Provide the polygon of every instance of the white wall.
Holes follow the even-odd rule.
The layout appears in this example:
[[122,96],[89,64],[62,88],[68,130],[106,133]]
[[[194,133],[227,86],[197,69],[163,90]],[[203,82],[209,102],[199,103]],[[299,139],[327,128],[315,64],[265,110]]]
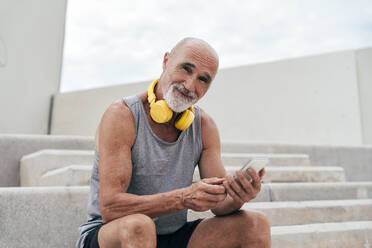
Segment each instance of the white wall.
[[99,122],[102,115],[107,107],[116,100],[121,99],[123,96],[132,95],[146,90],[148,83],[147,81],[142,83],[126,84],[122,85],[96,89],[56,94],[54,98],[54,106],[52,115],[51,132],[53,134],[85,135],[90,136],[94,136],[97,125]]
[[372,49],[363,49],[356,52],[356,60],[357,64],[359,88],[362,118],[363,140],[365,144],[372,144]]
[[354,52],[348,51],[268,63],[241,67],[224,70],[219,74],[211,90],[201,104],[215,119],[221,131],[221,136],[226,139],[240,141],[264,141],[313,144],[362,144],[361,132],[358,93]]
[[19,133],[46,134],[48,130],[48,123],[50,107],[50,99],[59,89],[64,33],[64,28],[66,8],[66,0],[0,0],[0,44],[0,78],[0,133]]
[[[347,51],[254,65],[249,65],[235,68],[221,69],[211,87],[209,91],[199,105],[205,109],[215,120],[220,130],[220,134],[223,140],[259,142],[275,142],[309,144],[330,144],[359,145],[363,143],[363,136],[367,129],[371,131],[370,125],[362,127],[362,121],[371,123],[372,114],[368,104],[372,96],[372,92],[359,87],[358,80],[368,67],[372,66],[370,55],[372,48],[360,51]],[[145,91],[150,80],[146,82],[71,93],[56,94],[52,123],[52,134],[69,134],[94,135],[95,129],[102,114],[107,106],[115,100],[123,96]],[[367,76],[362,85],[370,88],[366,81],[371,77]],[[361,67],[356,64],[357,58],[362,58]],[[360,89],[363,93],[363,97],[359,98]],[[363,119],[361,113],[369,117]],[[362,103],[364,108],[359,108]]]

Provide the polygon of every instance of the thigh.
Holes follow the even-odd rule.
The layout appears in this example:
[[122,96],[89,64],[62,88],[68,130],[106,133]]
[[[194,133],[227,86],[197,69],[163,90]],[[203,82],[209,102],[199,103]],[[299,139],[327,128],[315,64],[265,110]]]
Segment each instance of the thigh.
[[[254,214],[253,212],[245,211],[239,211],[230,215],[209,218],[202,221],[195,230],[190,239],[189,243],[187,247],[190,248],[195,248],[212,247],[216,248],[223,247],[239,247],[240,245],[246,237],[243,237],[241,229],[245,229],[247,225],[243,225],[243,221],[247,218],[246,215]],[[242,218],[243,214],[245,216]]]
[[112,248],[121,247],[121,244],[129,235],[128,229],[129,231],[133,226],[137,231],[139,230],[135,228],[139,225],[147,225],[148,229],[142,229],[147,232],[143,233],[151,234],[153,231],[154,241],[155,239],[155,225],[151,219],[147,216],[140,214],[132,214],[134,215],[129,215],[112,221],[103,225],[98,232],[98,239],[99,247],[104,248]]

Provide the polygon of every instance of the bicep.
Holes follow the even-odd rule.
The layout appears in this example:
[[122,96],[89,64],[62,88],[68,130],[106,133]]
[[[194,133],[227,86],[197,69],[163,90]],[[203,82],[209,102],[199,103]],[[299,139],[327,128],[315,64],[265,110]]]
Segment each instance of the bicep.
[[212,118],[207,115],[204,111],[201,111],[202,115],[202,137],[203,149],[201,157],[199,162],[199,166],[200,174],[201,178],[218,177],[225,177],[226,173],[225,169],[222,163],[221,156],[220,139],[217,127],[215,123]]
[[125,193],[130,183],[132,171],[131,154],[131,149],[135,136],[134,120],[130,110],[123,104],[118,103],[110,107],[105,113],[100,124],[99,131],[99,164],[100,186],[100,205],[104,206],[110,203],[118,193]]

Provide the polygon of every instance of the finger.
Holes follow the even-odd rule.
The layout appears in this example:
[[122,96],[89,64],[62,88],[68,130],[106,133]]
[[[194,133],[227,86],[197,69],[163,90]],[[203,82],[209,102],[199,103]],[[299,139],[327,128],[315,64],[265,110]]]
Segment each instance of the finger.
[[259,181],[260,181],[260,178],[256,171],[252,168],[248,168],[247,171],[247,172],[250,176],[252,179],[252,183]]
[[234,190],[239,197],[239,198],[243,200],[243,198],[245,194],[245,192],[235,179],[230,175],[228,175],[227,177],[229,184],[230,182],[230,187]]
[[241,183],[244,190],[244,195],[240,195],[241,198],[246,202],[250,201],[251,199],[255,198],[256,193],[255,193],[256,191],[250,181],[244,176],[242,172],[237,172],[237,175],[240,182]]
[[225,179],[226,178],[220,178],[214,177],[212,178],[208,178],[202,179],[202,181],[208,184],[210,184],[217,185],[222,184]]
[[223,194],[213,195],[217,197],[215,199],[218,201],[216,202],[221,202],[225,200],[227,196],[227,192]]
[[265,168],[263,168],[258,172],[260,173],[258,173],[261,180],[262,180],[262,179],[265,174],[266,173]]
[[258,175],[254,169],[250,168],[247,171],[251,177],[252,178],[252,182],[251,183],[256,192],[260,191],[261,187],[261,179]]
[[202,190],[210,194],[224,194],[226,190],[225,189],[223,185],[222,184],[218,185],[208,184],[203,182],[202,184],[203,186],[202,185]]
[[249,194],[253,192],[253,187],[250,181],[245,177],[241,171],[237,171],[236,174],[244,190]]
[[240,198],[230,186],[229,182],[227,181],[226,180],[223,184],[225,187],[228,193],[233,200],[241,204],[245,203],[240,199]]
[[213,208],[213,204],[217,204],[215,203],[204,201],[194,200],[193,203],[192,207],[190,209],[194,210],[195,211],[206,211],[212,208]]
[[201,193],[197,194],[196,199],[202,201],[214,202],[218,202],[222,201],[226,198],[226,194],[211,194],[204,192],[199,192]]

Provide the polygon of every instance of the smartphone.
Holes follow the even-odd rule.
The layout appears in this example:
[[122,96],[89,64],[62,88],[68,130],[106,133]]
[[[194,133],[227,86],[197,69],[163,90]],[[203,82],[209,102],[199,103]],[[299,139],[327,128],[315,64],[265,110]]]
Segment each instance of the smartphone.
[[[250,168],[254,169],[257,173],[269,163],[269,159],[266,157],[255,157],[251,159],[240,168],[240,172],[241,170],[243,174],[250,182],[252,180],[250,175],[247,173],[247,169]],[[240,183],[239,180],[236,175],[236,173],[234,170],[233,175],[234,179]]]

